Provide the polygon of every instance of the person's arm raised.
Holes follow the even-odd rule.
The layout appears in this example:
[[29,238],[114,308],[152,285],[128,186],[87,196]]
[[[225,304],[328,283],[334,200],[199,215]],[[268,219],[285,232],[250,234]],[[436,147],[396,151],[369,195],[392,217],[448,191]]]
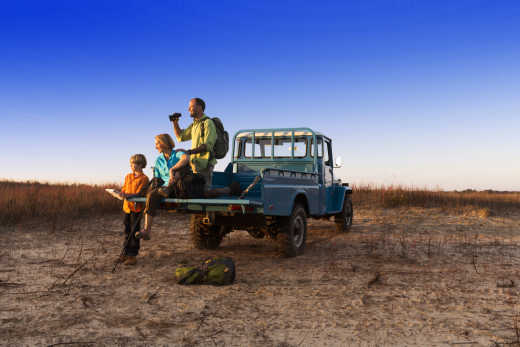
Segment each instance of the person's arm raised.
[[182,131],[178,123],[179,119],[177,117],[176,119],[172,121],[174,130],[174,133],[177,139],[179,139],[181,137],[181,133]]

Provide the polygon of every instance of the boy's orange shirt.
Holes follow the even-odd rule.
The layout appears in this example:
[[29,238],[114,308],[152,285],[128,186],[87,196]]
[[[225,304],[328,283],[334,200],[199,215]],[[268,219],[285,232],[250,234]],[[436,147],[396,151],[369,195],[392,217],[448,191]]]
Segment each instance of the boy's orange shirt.
[[[130,173],[125,176],[125,181],[121,191],[127,194],[144,194],[144,190],[149,180],[147,176],[143,173],[138,174],[137,177],[132,173]],[[124,200],[123,206],[123,210],[125,213],[136,212],[141,212],[144,207],[142,203],[131,202]]]

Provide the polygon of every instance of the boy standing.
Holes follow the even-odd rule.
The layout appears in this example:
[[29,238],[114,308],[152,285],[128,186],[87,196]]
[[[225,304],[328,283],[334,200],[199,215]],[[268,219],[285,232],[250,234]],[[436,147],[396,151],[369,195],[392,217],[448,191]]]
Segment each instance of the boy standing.
[[125,237],[126,245],[123,255],[116,260],[124,263],[122,265],[135,265],[140,246],[140,240],[135,237],[135,234],[140,228],[142,213],[144,207],[142,203],[131,202],[126,199],[145,195],[149,180],[143,171],[147,163],[144,154],[135,154],[130,159],[130,164],[132,172],[126,175],[124,184],[119,195],[124,199],[123,207],[124,215]]

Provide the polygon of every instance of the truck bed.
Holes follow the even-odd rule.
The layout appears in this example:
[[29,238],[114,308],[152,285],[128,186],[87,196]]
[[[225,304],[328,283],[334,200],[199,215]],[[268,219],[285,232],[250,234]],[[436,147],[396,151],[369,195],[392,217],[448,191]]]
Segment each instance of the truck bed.
[[[289,215],[291,207],[289,202],[293,199],[296,192],[306,191],[312,195],[316,195],[317,183],[316,174],[273,168],[265,168],[261,173],[253,172],[245,172],[233,173],[230,166],[223,172],[214,172],[212,187],[226,187],[233,181],[239,182],[242,189],[246,189],[259,174],[262,178],[248,193],[243,200],[235,196],[222,196],[218,198],[194,199],[167,198],[163,200],[163,209],[190,212],[218,212],[257,213],[271,215]],[[130,198],[129,201],[142,203],[146,202],[146,197]],[[267,206],[265,210],[263,205]]]

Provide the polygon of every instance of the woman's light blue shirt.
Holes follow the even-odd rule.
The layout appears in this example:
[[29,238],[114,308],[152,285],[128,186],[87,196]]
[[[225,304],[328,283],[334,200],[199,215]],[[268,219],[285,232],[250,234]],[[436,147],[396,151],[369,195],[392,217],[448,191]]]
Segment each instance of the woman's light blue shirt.
[[169,181],[169,169],[175,165],[181,158],[185,151],[177,151],[173,150],[171,156],[167,161],[166,159],[163,153],[162,153],[157,157],[154,168],[154,177],[160,177],[164,182],[163,186],[167,186]]

